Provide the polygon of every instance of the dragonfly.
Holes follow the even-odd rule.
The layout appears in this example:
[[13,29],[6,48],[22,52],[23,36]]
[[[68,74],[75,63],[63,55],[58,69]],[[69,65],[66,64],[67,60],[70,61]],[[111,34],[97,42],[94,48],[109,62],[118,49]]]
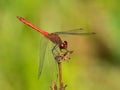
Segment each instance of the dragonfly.
[[[32,28],[40,33],[45,37],[50,40],[53,44],[55,44],[52,49],[52,53],[55,59],[56,57],[56,56],[54,52],[54,50],[55,52],[58,47],[62,53],[62,49],[63,50],[67,51],[64,53],[68,52],[67,53],[70,51],[66,48],[68,48],[68,42],[67,41],[63,41],[60,36],[61,35],[92,35],[96,33],[94,32],[80,32],[84,30],[82,28],[71,30],[61,32],[57,32],[49,33],[39,28],[33,24],[29,21],[22,17],[18,16],[17,17],[18,19],[25,24]],[[42,70],[43,64],[43,60],[44,60],[42,57],[42,62],[39,67],[40,68],[39,71],[38,77],[40,77]],[[62,58],[66,57],[64,56],[64,54]],[[45,46],[46,45],[42,46],[45,47]],[[66,56],[68,55],[66,54],[65,54]]]

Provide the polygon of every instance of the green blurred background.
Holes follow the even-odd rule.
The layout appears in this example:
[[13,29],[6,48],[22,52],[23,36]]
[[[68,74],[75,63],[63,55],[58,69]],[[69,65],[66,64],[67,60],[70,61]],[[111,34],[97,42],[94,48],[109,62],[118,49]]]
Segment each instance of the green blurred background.
[[[68,40],[69,44],[69,49],[75,51],[71,56],[71,60],[67,63],[63,63],[63,78],[64,84],[67,84],[69,86],[65,90],[120,90],[120,42],[120,12],[120,0],[0,0],[0,18],[1,16],[0,23],[0,90],[50,90],[50,86],[52,81],[49,76],[49,73],[53,73],[55,70],[50,69],[48,64],[45,66],[49,68],[47,71],[45,68],[39,81],[37,75],[38,70],[39,54],[40,49],[39,47],[42,38],[40,34],[22,23],[15,16],[21,16],[27,19],[42,29],[49,32],[62,31],[72,29],[80,28],[81,26],[84,30],[89,31],[93,31],[97,34],[93,36],[61,36],[64,40]],[[52,53],[48,49],[47,52]],[[50,60],[47,61],[51,62]]]

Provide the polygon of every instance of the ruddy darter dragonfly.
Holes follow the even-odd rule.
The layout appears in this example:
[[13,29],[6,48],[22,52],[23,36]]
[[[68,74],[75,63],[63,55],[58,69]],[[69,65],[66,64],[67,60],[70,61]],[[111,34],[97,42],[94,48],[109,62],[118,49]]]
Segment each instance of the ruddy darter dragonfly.
[[[17,16],[18,19],[25,24],[29,26],[35,30],[39,32],[47,38],[53,43],[56,45],[52,48],[52,53],[54,56],[55,58],[54,51],[57,50],[55,49],[59,47],[60,51],[64,50],[69,51],[67,50],[68,44],[68,42],[66,41],[62,41],[61,37],[59,36],[60,34],[75,35],[91,35],[96,33],[92,32],[80,32],[82,31],[81,27],[80,29],[76,29],[62,32],[59,32],[49,33],[37,27],[30,22],[24,18],[19,16]],[[42,70],[43,64],[43,60],[42,63],[41,62],[40,67],[38,77],[40,77]],[[45,46],[46,45],[42,46],[45,47]]]

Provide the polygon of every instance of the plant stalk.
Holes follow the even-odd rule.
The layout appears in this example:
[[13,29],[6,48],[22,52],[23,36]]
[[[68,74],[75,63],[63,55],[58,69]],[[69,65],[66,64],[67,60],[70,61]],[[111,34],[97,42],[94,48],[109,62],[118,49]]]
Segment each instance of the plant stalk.
[[61,62],[58,62],[59,75],[59,78],[60,90],[63,90],[64,86],[63,88],[62,76],[62,66]]

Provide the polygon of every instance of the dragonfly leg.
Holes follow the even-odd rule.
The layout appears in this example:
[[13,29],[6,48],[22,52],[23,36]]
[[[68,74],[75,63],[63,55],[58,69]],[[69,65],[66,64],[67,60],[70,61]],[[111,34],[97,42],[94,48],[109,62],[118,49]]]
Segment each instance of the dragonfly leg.
[[52,49],[52,53],[54,57],[55,58],[57,50],[55,49],[59,46],[56,44]]
[[60,52],[67,52],[68,51],[67,47],[66,49],[60,49]]

